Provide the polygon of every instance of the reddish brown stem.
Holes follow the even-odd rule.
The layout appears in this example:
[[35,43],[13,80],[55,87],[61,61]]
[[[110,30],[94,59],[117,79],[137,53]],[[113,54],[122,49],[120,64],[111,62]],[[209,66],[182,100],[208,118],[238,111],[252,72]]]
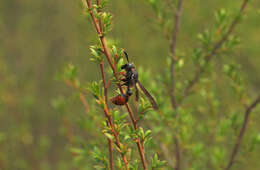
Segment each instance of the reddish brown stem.
[[[111,68],[112,68],[114,76],[118,82],[119,78],[119,77],[117,73],[115,65],[113,64],[112,57],[106,43],[105,37],[103,36],[101,28],[99,25],[99,21],[97,20],[93,14],[91,1],[90,0],[86,0],[88,9],[90,9],[90,15],[92,19],[92,21],[101,42],[103,49],[105,55]],[[144,150],[141,146],[140,140],[138,140],[136,141],[139,152],[140,158],[141,156],[142,164],[144,169],[147,170],[147,167],[145,159]],[[136,131],[138,128],[137,121],[135,120],[133,112],[128,103],[125,104],[125,105],[127,109],[132,123]],[[122,94],[125,92],[120,84],[117,84],[117,85],[119,89]]]
[[[145,148],[141,147],[141,143],[139,139],[137,139],[136,142],[138,149],[140,157],[142,162],[143,168],[145,170],[147,170],[146,162],[144,153],[144,149]],[[138,125],[136,120],[135,120],[133,112],[130,107],[128,103],[127,102],[126,107],[127,109],[133,125],[135,130],[137,130],[138,129]]]
[[[107,117],[109,125],[111,129],[112,133],[115,138],[115,143],[118,148],[121,149],[121,144],[118,136],[118,132],[116,132],[113,122],[112,118],[108,110],[107,104],[104,105],[106,105],[104,109],[105,116]],[[121,156],[126,168],[126,170],[129,170],[129,167],[127,159],[125,154],[121,152],[120,151]]]
[[[63,119],[64,124],[66,128],[66,136],[70,144],[73,144],[73,136],[71,126],[69,121],[65,116]],[[74,153],[73,156],[75,156]]]
[[[111,130],[115,138],[115,143],[119,149],[120,147],[121,149],[121,145],[119,139],[118,134],[115,130],[111,115],[110,114],[108,110],[107,102],[105,102],[105,106],[104,111],[106,117],[107,117],[109,124],[111,128]],[[92,9],[92,5],[91,0],[87,0],[82,2],[86,2],[87,4],[88,9],[90,9],[90,15],[91,17],[96,30],[100,38],[101,42],[104,37],[102,35],[98,20],[94,17]],[[125,154],[121,153],[122,159],[124,163],[127,170],[129,169],[128,162],[126,157]],[[103,79],[104,75],[103,77],[104,70],[104,66],[103,68],[101,64],[102,76]],[[108,50],[103,47],[104,51],[107,51],[105,52],[106,54]],[[110,59],[109,62],[110,63],[112,64],[112,62]],[[104,82],[105,82],[104,78],[103,81]],[[104,39],[103,42],[105,43]],[[102,44],[103,46],[103,43]]]
[[[105,107],[104,112],[105,110],[105,116],[107,117],[109,126],[110,126],[113,134],[116,140],[116,143],[117,147],[121,149],[121,146],[118,135],[118,132],[116,132],[113,122],[112,117],[109,112],[108,110],[107,99],[108,98],[107,93],[107,88],[105,76],[104,66],[104,62],[102,60],[100,63],[100,67],[102,78],[104,90],[105,103]],[[113,153],[112,140],[108,138],[109,147],[110,165],[110,169],[113,170]],[[126,167],[126,169],[129,169],[128,164],[127,158],[126,158],[125,154],[121,153],[121,155]]]
[[[209,54],[205,56],[205,60],[206,64],[210,62],[213,57],[222,46],[224,42],[228,39],[229,36],[233,31],[239,20],[247,5],[249,0],[244,0],[241,6],[240,11],[237,17],[235,17],[235,18],[231,24],[228,30],[224,35],[216,44],[213,49]],[[182,103],[185,98],[189,95],[192,88],[199,80],[201,76],[205,71],[205,69],[204,67],[200,67],[200,68],[197,72],[194,77],[189,83],[185,89],[184,92],[182,99],[180,103]]]
[[100,63],[100,66],[102,77],[104,89],[104,95],[106,104],[108,100],[107,89],[107,85],[105,79],[104,64],[104,63],[102,60]]
[[113,156],[113,144],[112,140],[108,139],[109,151],[109,158],[110,166],[110,170],[114,170]]
[[235,144],[231,155],[227,165],[225,169],[225,170],[229,170],[232,166],[234,162],[236,156],[238,152],[242,142],[242,139],[246,131],[246,128],[248,124],[249,120],[249,118],[250,114],[255,107],[260,103],[260,94],[255,101],[249,106],[246,109],[244,116],[243,124],[241,128]]
[[[74,88],[79,91],[80,99],[80,100],[84,107],[86,112],[88,113],[89,111],[89,107],[84,95],[81,91],[82,91],[76,84],[71,81],[67,80],[65,80],[65,83],[69,86],[73,88]],[[110,168],[112,170],[113,170],[113,144],[112,146],[113,142],[111,139],[108,139],[109,152]],[[73,140],[70,128],[68,123],[69,123],[67,119],[64,119],[64,122],[66,126],[67,130],[67,134],[66,134],[68,139],[71,144]],[[104,72],[104,64],[102,61],[100,64],[102,75],[102,79],[105,80]],[[104,82],[104,89],[105,99],[107,102],[107,86],[105,81]],[[128,163],[125,157],[123,157],[124,162],[127,163],[127,164],[126,168],[127,166],[128,168]],[[110,124],[107,123],[108,127],[110,127]],[[76,156],[75,152],[74,154],[73,152],[73,156]],[[96,123],[95,119],[94,120]],[[119,144],[118,146],[120,146]]]
[[[105,99],[106,107],[108,107],[107,104],[108,99],[107,90],[107,86],[105,76],[104,67],[104,63],[102,60],[100,63],[100,67],[103,83],[104,91],[104,95]],[[109,152],[110,168],[110,170],[111,170],[115,169],[113,167],[113,142],[112,140],[108,138],[107,141],[108,139]],[[107,122],[107,126],[109,127],[109,125]]]
[[[110,170],[114,170],[113,155],[113,141],[111,139],[107,138],[108,144],[109,158],[109,160]],[[106,123],[109,128],[109,124],[107,120]]]
[[[100,31],[102,32],[102,26],[101,19],[98,19]],[[97,6],[100,6],[100,0],[96,0]],[[100,12],[100,10],[97,11]]]

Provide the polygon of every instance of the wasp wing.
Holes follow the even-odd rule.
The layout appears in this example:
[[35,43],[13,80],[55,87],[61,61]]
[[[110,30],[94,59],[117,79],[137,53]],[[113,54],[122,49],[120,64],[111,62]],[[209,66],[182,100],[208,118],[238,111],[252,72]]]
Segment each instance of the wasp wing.
[[138,79],[137,82],[141,90],[142,90],[149,100],[152,106],[155,110],[158,110],[159,109],[157,103],[156,104],[155,100],[151,95],[140,82]]

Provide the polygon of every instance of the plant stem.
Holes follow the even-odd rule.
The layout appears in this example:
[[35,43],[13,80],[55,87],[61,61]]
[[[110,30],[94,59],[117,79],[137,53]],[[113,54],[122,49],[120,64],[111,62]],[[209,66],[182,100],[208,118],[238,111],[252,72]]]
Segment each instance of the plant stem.
[[[112,118],[108,110],[107,104],[105,104],[104,112],[106,117],[107,117],[109,125],[111,129],[112,133],[115,138],[115,143],[118,148],[121,149],[121,144],[118,136],[118,132],[116,132],[113,122]],[[125,165],[126,169],[127,170],[129,170],[129,167],[127,159],[125,154],[121,152],[120,153],[120,154]]]
[[247,107],[245,113],[242,127],[241,128],[235,144],[231,155],[227,165],[225,169],[225,170],[229,170],[232,166],[234,162],[234,160],[238,152],[241,145],[242,139],[246,131],[246,127],[247,127],[249,120],[249,118],[250,114],[255,107],[260,103],[260,94],[256,99],[251,105]]
[[[83,93],[83,90],[74,83],[73,82],[69,80],[65,80],[65,83],[69,86],[75,89],[79,92],[80,98],[80,100],[83,105],[85,109],[85,112],[88,113],[89,111],[89,106],[87,102]],[[105,103],[107,100],[107,87],[105,79],[104,68],[104,64],[103,60],[100,64],[101,71],[103,83],[104,85],[104,89]],[[113,170],[113,144],[112,146],[113,141],[110,139],[108,139],[109,153],[110,165],[110,169]],[[104,111],[107,118],[109,120],[111,116],[109,116],[110,114],[108,112]],[[122,158],[127,166],[128,168],[128,163],[126,159],[127,158]],[[68,133],[67,135],[70,143],[71,143],[72,139]],[[108,120],[107,122],[107,126],[112,128],[111,123],[108,123]],[[115,139],[117,135],[114,134],[114,132],[116,131],[112,130],[113,131],[113,135],[115,136]],[[117,142],[117,146],[120,146],[120,142]],[[95,122],[97,121],[93,118]],[[68,130],[68,126],[66,126],[67,128]],[[97,125],[99,124],[97,123],[96,123]],[[75,155],[76,154],[72,155],[75,156]],[[106,106],[107,108],[107,105]]]
[[[138,149],[139,153],[142,163],[143,169],[146,170],[147,170],[147,167],[144,153],[144,149],[141,144],[139,137],[136,141],[136,142]],[[136,120],[135,120],[133,112],[130,107],[128,103],[126,103],[126,107],[128,111],[130,117],[135,130],[139,129],[138,128],[138,125]]]
[[[118,135],[118,132],[116,132],[113,122],[112,117],[108,110],[107,99],[107,87],[105,77],[104,67],[104,63],[102,60],[100,63],[100,67],[102,78],[104,89],[105,106],[104,110],[106,118],[107,116],[109,127],[110,125],[113,134],[116,140],[115,142],[116,142],[117,147],[121,149],[121,146]],[[108,138],[109,147],[110,165],[111,170],[113,170],[113,152],[111,142],[112,144],[112,140]],[[128,164],[128,162],[125,154],[121,153],[122,158],[125,164],[126,169],[129,169]]]
[[109,151],[109,158],[110,166],[110,170],[114,170],[113,156],[113,144],[112,140],[108,139]]
[[[100,68],[103,82],[104,92],[105,103],[106,107],[108,107],[107,104],[108,99],[107,92],[107,87],[105,77],[104,67],[104,63],[102,60],[100,63]],[[109,150],[109,154],[110,166],[110,170],[111,170],[115,169],[113,167],[113,142],[111,139],[107,138],[108,142]],[[109,124],[107,121],[107,125],[109,128]]]
[[175,18],[175,23],[172,36],[172,42],[170,46],[171,52],[172,54],[170,68],[170,75],[171,79],[170,94],[172,107],[175,109],[177,106],[175,95],[175,79],[174,74],[175,74],[174,70],[175,62],[175,55],[177,40],[178,35],[179,31],[180,21],[182,10],[183,0],[179,0],[178,3],[177,11],[175,13],[174,20]]
[[[112,68],[114,76],[118,82],[119,78],[116,69],[116,68],[112,61],[112,57],[107,46],[105,38],[102,33],[101,26],[99,25],[99,21],[97,20],[93,14],[91,0],[86,0],[87,6],[89,10],[90,8],[90,15],[92,19],[92,21],[101,42],[103,49],[105,55],[111,68]],[[140,140],[138,139],[137,138],[136,142],[139,152],[140,157],[142,161],[142,165],[144,170],[147,170],[147,167],[145,159],[144,150],[141,146]],[[133,126],[136,131],[138,128],[137,121],[135,120],[133,112],[128,103],[125,104],[125,105],[127,109]],[[121,85],[119,84],[117,84],[118,87],[122,95],[124,92],[124,91]]]
[[175,154],[176,164],[175,168],[176,170],[180,170],[181,157],[181,153],[180,149],[179,142],[178,138],[176,136],[174,137],[175,147]]
[[[179,0],[178,2],[177,9],[174,16],[175,24],[173,29],[172,38],[172,42],[170,47],[172,55],[171,59],[170,70],[171,85],[170,88],[170,95],[172,108],[175,109],[177,108],[177,105],[175,93],[175,75],[174,77],[175,71],[175,61],[176,49],[177,39],[179,31],[181,15],[182,12],[183,0]],[[175,154],[176,164],[175,168],[176,170],[180,170],[181,155],[179,143],[179,140],[176,135],[174,138],[175,146]]]
[[[102,45],[104,45],[103,43],[105,43],[104,38],[102,35],[101,28],[100,24],[99,26],[99,21],[95,18],[92,9],[92,4],[91,0],[83,0],[83,2],[90,10],[89,12],[92,19],[93,24],[97,32],[102,43]],[[118,134],[115,130],[112,118],[108,110],[108,106],[106,101],[107,99],[107,97],[105,97],[105,105],[104,112],[106,117],[107,117],[109,125],[110,125],[111,129],[112,132],[115,138],[115,143],[119,149],[121,148],[121,144],[119,140]],[[123,161],[127,170],[129,170],[129,167],[127,159],[125,154],[121,153],[120,152]],[[100,66],[101,71],[102,75],[103,83],[105,82],[104,75],[104,64],[101,63]],[[110,58],[109,63],[113,64],[112,63],[112,60]],[[108,52],[106,51],[109,51],[103,47],[104,51]],[[104,87],[105,88],[106,88],[105,84]],[[85,4],[86,3],[88,4]]]
[[[108,94],[107,96],[108,87],[105,80],[104,66],[104,62],[103,61],[100,63],[100,67],[104,69],[101,69],[103,82],[104,87],[104,91],[105,103],[109,102],[108,101]],[[110,170],[114,170],[113,155],[113,142],[112,140],[108,138],[107,141],[108,139],[109,152],[109,156]],[[100,31],[102,31],[102,26],[101,19],[98,20],[99,23]],[[97,5],[99,6],[100,4],[100,0],[96,0]],[[108,123],[107,121],[107,124],[109,127]],[[98,12],[100,12],[99,9]]]
[[[217,53],[218,49],[220,49],[225,41],[227,40],[229,36],[233,31],[235,27],[238,23],[239,20],[247,5],[249,0],[244,0],[242,4],[238,15],[236,16],[228,29],[228,30],[224,35],[215,45],[213,49],[209,54],[205,56],[205,60],[206,64],[208,64],[216,53]],[[185,98],[189,95],[192,88],[199,80],[201,76],[205,71],[205,69],[204,67],[200,67],[200,68],[196,73],[194,77],[189,83],[185,89],[184,92],[183,96],[180,103],[182,103]]]

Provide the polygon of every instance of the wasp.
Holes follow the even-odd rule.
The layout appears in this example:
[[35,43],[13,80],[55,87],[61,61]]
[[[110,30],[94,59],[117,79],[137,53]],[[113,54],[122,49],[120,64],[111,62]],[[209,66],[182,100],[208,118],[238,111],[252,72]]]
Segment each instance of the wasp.
[[125,56],[127,60],[127,63],[121,66],[121,69],[125,71],[126,72],[120,72],[123,77],[123,78],[119,79],[123,82],[122,86],[126,86],[127,88],[127,90],[125,94],[121,94],[111,99],[111,102],[115,104],[116,105],[123,105],[127,103],[129,98],[133,93],[131,89],[132,88],[136,89],[135,90],[136,98],[137,102],[139,97],[139,92],[137,86],[138,85],[139,87],[147,97],[149,100],[152,106],[155,110],[158,110],[158,106],[153,97],[145,88],[140,82],[138,79],[138,73],[133,63],[130,63],[129,60],[128,54],[124,51]]

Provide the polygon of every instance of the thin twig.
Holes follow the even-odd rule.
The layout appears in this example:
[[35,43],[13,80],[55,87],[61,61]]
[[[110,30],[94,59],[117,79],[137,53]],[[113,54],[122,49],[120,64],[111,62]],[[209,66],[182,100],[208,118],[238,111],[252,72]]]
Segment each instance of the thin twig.
[[[114,170],[113,155],[113,141],[111,139],[107,138],[108,144],[109,158],[109,160],[110,170]],[[106,123],[109,128],[109,124],[107,120]]]
[[89,106],[84,95],[82,94],[84,93],[79,93],[80,97],[80,100],[83,105],[85,109],[85,112],[88,113],[89,113]]
[[181,153],[179,143],[179,141],[177,137],[174,137],[175,147],[175,154],[176,164],[175,168],[176,170],[180,170],[181,157]]
[[[105,103],[104,113],[108,120],[108,123],[111,129],[112,133],[115,138],[115,143],[118,148],[121,149],[121,144],[119,139],[118,134],[115,129],[112,118],[109,112],[107,102],[106,102]],[[100,38],[102,37],[101,30],[98,20],[95,18],[92,10],[90,10],[90,14],[95,27],[98,34]],[[129,167],[127,159],[125,154],[121,153],[120,152],[123,161],[125,165],[126,169],[127,170],[129,170]],[[83,3],[90,9],[92,9],[92,4],[91,0],[83,0]],[[100,64],[102,76],[103,82],[105,82],[105,79],[103,79],[104,67],[101,65]],[[105,89],[108,86],[104,86]],[[105,102],[106,100],[105,98]],[[88,4],[85,4],[86,3]]]
[[238,152],[241,145],[242,139],[246,131],[246,128],[248,124],[249,120],[249,118],[250,114],[253,110],[260,102],[260,94],[256,99],[251,105],[247,107],[245,113],[242,127],[241,128],[235,144],[231,155],[227,165],[225,169],[225,170],[229,170],[232,166],[234,162],[236,156]]
[[[104,63],[102,60],[100,63],[100,67],[102,76],[104,91],[105,102],[107,106],[108,97],[107,90],[107,87],[108,89],[106,82],[104,68]],[[108,142],[109,150],[109,158],[110,166],[110,170],[113,170],[114,169],[113,162],[113,141],[111,139],[107,138]],[[109,128],[109,125],[107,121],[107,125]]]
[[[101,33],[102,31],[102,25],[100,17],[98,20],[100,29]],[[96,0],[97,6],[100,6],[100,0]],[[100,12],[100,9],[98,9],[98,12]]]
[[[121,149],[121,146],[118,135],[118,132],[115,131],[115,128],[113,122],[112,117],[108,111],[107,98],[108,100],[107,92],[107,88],[105,76],[104,66],[104,62],[102,60],[100,63],[100,67],[102,78],[104,90],[105,106],[105,110],[104,108],[105,113],[105,117],[106,116],[108,120],[107,123],[111,128],[113,134],[116,140],[117,147]],[[109,150],[110,168],[112,170],[113,170],[113,151],[112,140],[108,138]],[[121,155],[126,167],[126,169],[129,169],[128,164],[128,162],[125,154],[121,153]]]
[[179,31],[180,21],[182,10],[182,8],[183,0],[179,0],[178,3],[177,11],[175,13],[175,17],[174,15],[175,21],[175,23],[172,36],[172,42],[170,47],[172,55],[171,59],[170,70],[171,83],[170,90],[171,103],[173,108],[175,109],[177,106],[175,94],[175,79],[174,74],[175,74],[174,70],[175,62],[175,55],[177,40],[178,35]]
[[[121,150],[121,144],[118,136],[118,132],[116,132],[113,122],[112,118],[108,110],[107,104],[105,104],[104,112],[106,117],[107,117],[109,125],[111,129],[112,133],[115,138],[115,143],[117,147]],[[127,159],[125,154],[124,153],[120,152],[120,154],[125,165],[126,169],[127,170],[129,170],[129,167]]]
[[105,78],[104,66],[104,62],[102,60],[100,63],[100,66],[102,77],[104,89],[104,95],[106,104],[108,100],[107,87],[107,86]]
[[[183,0],[179,0],[177,6],[177,10],[175,13],[174,17],[175,23],[172,35],[172,42],[170,47],[172,55],[171,59],[170,70],[171,85],[170,88],[170,95],[172,108],[175,109],[177,108],[177,105],[175,91],[175,61],[176,49],[177,39],[179,31],[181,15],[182,12]],[[179,139],[176,137],[174,138],[175,146],[175,155],[176,163],[175,168],[176,170],[180,170],[181,154],[179,143]]]
[[[225,41],[227,40],[229,36],[233,31],[235,27],[238,23],[239,20],[247,5],[249,0],[244,0],[242,4],[238,15],[235,17],[228,30],[224,35],[216,44],[213,49],[209,54],[205,56],[205,60],[206,64],[208,64],[216,53],[217,53],[218,49],[220,49]],[[189,83],[185,89],[184,92],[183,96],[180,103],[182,103],[185,98],[189,95],[192,88],[199,80],[201,76],[205,71],[205,69],[204,67],[200,67],[200,68],[196,73],[194,77]]]
[[[117,79],[115,80],[119,80],[119,77],[116,71],[116,68],[112,61],[112,57],[106,43],[105,37],[103,35],[98,21],[95,17],[92,10],[91,11],[92,7],[91,0],[86,0],[87,6],[89,10],[90,8],[90,15],[92,19],[92,21],[98,35],[102,45],[104,53],[107,59],[109,64],[113,71],[114,77]],[[142,160],[142,163],[144,170],[147,170],[147,167],[145,159],[144,150],[141,146],[141,144],[139,138],[136,142],[141,160]],[[135,120],[133,112],[128,103],[125,104],[125,105],[127,109],[132,123],[136,131],[138,128],[137,121]],[[118,87],[122,95],[124,92],[124,91],[121,85],[119,84],[117,84]]]
[[[72,129],[71,125],[69,121],[66,117],[63,117],[63,123],[66,129],[66,135],[65,135],[69,143],[72,145],[74,144],[73,133],[72,134]],[[73,152],[72,151],[72,156],[75,158],[77,155],[77,153]]]
[[114,170],[113,155],[113,141],[109,139],[108,138],[109,152],[109,158],[110,166],[110,170]]
[[[108,123],[111,129],[112,133],[115,138],[115,143],[118,148],[121,149],[121,144],[118,136],[118,132],[115,130],[115,126],[114,126],[111,114],[109,112],[107,102],[105,102],[105,106],[104,111],[106,118],[107,116]],[[129,170],[129,167],[127,159],[125,154],[120,152],[121,156],[126,168],[126,170]],[[101,68],[102,78],[104,77],[103,72],[104,74],[104,65],[101,64],[100,66]],[[103,79],[103,83],[104,81],[105,82],[105,79]],[[105,83],[104,83],[104,87],[105,87]],[[110,158],[111,160],[111,157]],[[112,164],[113,166],[113,163]]]
[[[147,168],[144,152],[144,148],[142,148],[141,143],[139,137],[136,141],[136,142],[138,149],[140,157],[142,162],[143,168],[145,170],[147,170]],[[126,107],[127,109],[131,119],[133,125],[135,130],[139,129],[138,128],[138,125],[136,120],[135,120],[133,112],[130,107],[128,103],[127,102]]]
[[[69,86],[77,90],[78,90],[80,98],[81,103],[82,103],[85,109],[85,112],[88,113],[89,111],[89,106],[82,91],[84,91],[74,83],[69,80],[65,80],[65,83]],[[109,154],[110,166],[110,170],[113,170],[114,165],[113,164],[113,142],[112,140],[108,138]],[[67,119],[64,118],[64,123],[67,129],[67,131],[66,135],[68,139],[71,144],[73,143],[73,139],[70,125]],[[107,86],[105,81],[104,82],[104,89],[105,101],[107,101]],[[102,78],[105,80],[104,73],[104,69],[101,69],[102,74]],[[104,68],[104,64],[103,61],[100,65],[100,67]],[[95,123],[98,125],[97,121],[93,118]],[[107,126],[110,127],[110,126],[107,120]],[[73,154],[74,158],[76,155],[74,152]]]

